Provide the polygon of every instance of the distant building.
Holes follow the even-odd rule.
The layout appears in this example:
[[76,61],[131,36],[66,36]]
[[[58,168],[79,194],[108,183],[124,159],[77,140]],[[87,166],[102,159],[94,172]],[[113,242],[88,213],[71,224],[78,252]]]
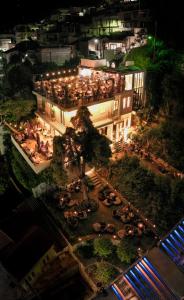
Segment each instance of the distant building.
[[37,40],[38,36],[39,29],[40,27],[39,25],[35,23],[36,24],[19,24],[14,27],[15,39],[16,43],[19,43],[26,40]]
[[42,48],[44,47],[40,48],[39,55],[40,61],[41,63],[50,62],[55,63],[58,65],[62,65],[67,61],[75,57],[75,52],[74,47],[70,46],[65,46],[63,47],[52,47],[46,48],[48,47]]
[[41,47],[38,43],[37,41],[24,41],[20,43],[19,43],[13,48],[5,52],[4,54],[6,58],[7,62],[9,62],[12,56],[17,55],[19,55],[22,59],[22,61],[25,61],[25,59],[29,60],[33,65],[37,62],[43,63],[48,62],[54,63],[58,65],[62,65],[67,61],[76,56],[75,47],[73,46],[51,47]]
[[14,35],[12,34],[0,34],[0,51],[4,51],[3,52],[8,50],[14,47],[15,46]]

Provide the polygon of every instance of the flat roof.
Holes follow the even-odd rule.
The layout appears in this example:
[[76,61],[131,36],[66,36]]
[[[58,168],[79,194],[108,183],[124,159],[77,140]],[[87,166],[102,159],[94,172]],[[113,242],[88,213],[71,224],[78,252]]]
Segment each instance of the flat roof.
[[158,248],[155,247],[149,252],[147,256],[150,261],[158,271],[158,272],[168,287],[180,298],[184,296],[184,273],[182,273],[170,258],[163,252]]

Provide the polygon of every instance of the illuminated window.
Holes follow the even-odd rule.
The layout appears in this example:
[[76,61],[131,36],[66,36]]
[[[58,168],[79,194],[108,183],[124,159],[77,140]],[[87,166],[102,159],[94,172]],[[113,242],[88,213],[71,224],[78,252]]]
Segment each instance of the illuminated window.
[[130,106],[131,97],[128,97],[127,100],[127,107],[131,107]]
[[125,90],[131,90],[132,88],[132,84],[133,74],[127,74],[129,75],[125,75]]
[[113,104],[113,109],[115,112],[118,108],[118,101],[114,101]]
[[140,73],[138,73],[134,74],[134,86],[135,90],[137,88],[143,87],[143,85],[144,73],[142,72]]
[[126,107],[127,98],[123,98],[123,109],[127,108]]
[[117,46],[116,44],[110,44],[110,49],[112,50],[116,50]]

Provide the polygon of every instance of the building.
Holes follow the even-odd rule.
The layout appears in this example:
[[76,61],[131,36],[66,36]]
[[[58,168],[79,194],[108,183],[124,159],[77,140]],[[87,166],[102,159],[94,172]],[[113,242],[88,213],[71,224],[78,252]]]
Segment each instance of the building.
[[37,40],[38,36],[38,33],[40,28],[39,24],[35,24],[37,23],[33,24],[19,24],[14,27],[14,30],[16,43],[19,43],[23,41],[31,39],[32,40]]
[[39,53],[39,59],[41,63],[49,62],[54,63],[58,65],[62,65],[67,61],[75,57],[75,51],[73,47],[71,46],[64,46],[62,47],[41,47]]
[[176,225],[159,243],[157,247],[152,248],[146,255],[141,257],[131,266],[112,284],[111,288],[114,294],[113,299],[173,299],[184,299],[184,288],[183,284],[184,280],[184,272],[183,274],[184,266],[184,219],[182,219]]
[[112,34],[107,37],[97,37],[81,39],[78,43],[78,48],[81,54],[82,53],[85,57],[98,58],[104,58],[108,60],[106,61],[110,61],[116,58],[117,53],[122,53],[122,55],[128,53],[131,49],[143,46],[147,43],[147,40],[146,29],[134,28],[133,31],[129,31],[123,32],[122,33]]
[[147,24],[150,20],[150,14],[149,10],[143,9],[145,10],[126,10],[122,9],[122,7],[117,8],[113,8],[113,5],[112,7],[108,9],[104,9],[103,11],[99,11],[96,15],[92,17],[92,19],[90,23],[86,25],[85,24],[81,24],[81,34],[82,32],[84,37],[92,37],[109,36],[114,33],[130,32],[135,30],[133,29],[135,28],[140,28],[138,29],[146,28]]
[[49,165],[53,152],[53,137],[56,135],[63,135],[67,127],[71,127],[71,118],[76,115],[77,110],[80,105],[87,106],[91,114],[91,119],[95,127],[113,143],[120,141],[127,142],[131,131],[133,106],[135,101],[144,104],[145,98],[144,92],[145,72],[141,70],[136,70],[132,71],[127,67],[121,72],[111,68],[104,67],[106,60],[103,59],[99,60],[81,59],[80,67],[73,70],[71,69],[48,73],[42,76],[35,83],[34,93],[37,99],[36,124],[27,124],[23,134],[24,138],[22,138],[22,134],[18,132],[12,136],[13,143],[24,158],[36,173],[40,172]]
[[[50,129],[53,135],[58,134],[64,134],[66,127],[71,126],[70,119],[76,114],[77,108],[80,104],[86,105],[91,113],[94,126],[99,129],[99,131],[106,135],[112,142],[116,142],[122,139],[127,141],[129,131],[131,127],[131,122],[133,99],[136,91],[138,98],[144,101],[144,79],[145,73],[142,71],[130,71],[118,72],[112,69],[104,71],[99,69],[99,60],[81,59],[81,65],[77,76],[71,76],[59,77],[53,78],[51,74],[47,74],[48,79],[46,78],[42,81],[36,82],[34,94],[37,96],[37,105],[38,109],[37,114],[38,118]],[[66,90],[61,90],[66,88],[66,84],[69,88],[68,93],[69,102],[64,99],[66,95]],[[101,64],[106,60],[100,60]]]
[[3,52],[8,50],[14,47],[15,43],[14,42],[14,35],[12,34],[0,34],[0,51],[4,51]]
[[[46,265],[55,258],[57,254],[54,247],[53,242],[45,231],[42,230],[42,228],[36,225],[31,225],[26,231],[17,241],[12,242],[11,248],[10,245],[6,251],[1,252],[1,259],[4,267],[8,272],[11,276],[13,281],[18,284],[26,291],[32,291],[32,287],[34,283],[42,274]],[[12,240],[9,238],[10,242]]]

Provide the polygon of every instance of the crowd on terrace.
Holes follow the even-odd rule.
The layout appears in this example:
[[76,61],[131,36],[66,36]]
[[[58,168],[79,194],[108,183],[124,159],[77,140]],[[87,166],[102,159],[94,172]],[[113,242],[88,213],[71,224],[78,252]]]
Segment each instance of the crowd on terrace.
[[53,136],[52,136],[50,131],[46,128],[44,128],[42,124],[36,120],[32,120],[31,122],[28,121],[24,123],[21,123],[19,127],[16,126],[16,132],[14,133],[14,137],[15,139],[29,158],[33,163],[38,164],[43,162],[52,158],[53,150]]
[[35,83],[35,91],[44,96],[48,99],[50,99],[60,105],[65,107],[69,107],[78,106],[78,104],[86,104],[91,102],[103,100],[104,99],[113,97],[114,94],[120,93],[124,90],[125,86],[125,80],[124,75],[117,73],[113,73],[98,71],[92,71],[90,76],[86,76],[80,75],[50,79],[44,79]]

